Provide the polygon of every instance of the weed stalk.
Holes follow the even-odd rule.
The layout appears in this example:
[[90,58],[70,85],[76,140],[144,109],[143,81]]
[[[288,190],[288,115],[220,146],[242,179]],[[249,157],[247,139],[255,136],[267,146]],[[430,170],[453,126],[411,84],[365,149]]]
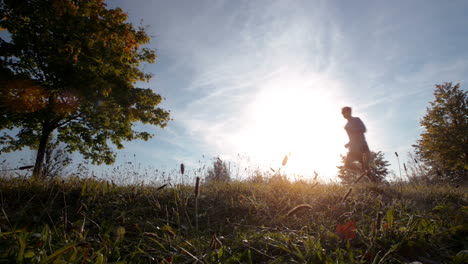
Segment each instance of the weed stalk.
[[199,192],[199,186],[200,178],[198,177],[196,178],[195,191],[195,223],[196,231],[198,232],[199,225],[198,220],[198,212],[199,206],[198,202]]

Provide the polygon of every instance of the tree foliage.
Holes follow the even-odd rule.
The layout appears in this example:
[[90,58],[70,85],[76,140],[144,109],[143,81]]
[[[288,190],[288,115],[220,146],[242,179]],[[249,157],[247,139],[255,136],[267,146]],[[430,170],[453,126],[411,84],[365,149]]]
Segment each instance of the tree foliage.
[[427,114],[421,119],[420,123],[424,130],[420,138],[414,146],[417,154],[418,158],[430,166],[436,173],[440,177],[455,180],[461,180],[466,181],[468,174],[468,92],[461,89],[459,84],[446,83],[436,86],[434,93],[435,98],[427,109]]
[[[34,175],[38,176],[41,170],[47,144],[52,134],[56,133],[59,141],[66,144],[67,152],[78,151],[86,158],[97,164],[105,163],[110,165],[115,159],[115,154],[112,150],[111,144],[123,149],[123,141],[138,139],[148,140],[152,135],[147,132],[134,130],[134,124],[138,122],[164,127],[169,119],[169,114],[166,110],[156,107],[162,100],[161,96],[148,89],[138,88],[134,85],[139,81],[148,81],[152,76],[140,70],[141,63],[153,63],[156,57],[154,51],[143,46],[148,43],[150,39],[142,27],[135,29],[131,23],[126,22],[127,16],[120,8],[108,9],[103,0],[0,0],[0,28],[6,29],[9,37],[0,39],[0,129],[5,131],[0,137],[0,153],[14,151],[27,147],[38,150]],[[11,136],[13,130],[17,135]]]
[[214,160],[213,165],[213,167],[209,169],[206,177],[206,181],[209,182],[229,182],[231,179],[230,172],[225,162],[218,157]]
[[[373,175],[374,175],[378,182],[384,181],[389,172],[388,167],[390,164],[386,159],[385,161],[384,156],[381,151],[375,152],[370,150],[369,159],[369,166]],[[345,169],[344,163],[345,165],[346,156],[340,154],[342,165],[337,167],[338,169],[338,176],[342,181],[344,183],[352,183],[358,178],[360,174],[352,170]]]

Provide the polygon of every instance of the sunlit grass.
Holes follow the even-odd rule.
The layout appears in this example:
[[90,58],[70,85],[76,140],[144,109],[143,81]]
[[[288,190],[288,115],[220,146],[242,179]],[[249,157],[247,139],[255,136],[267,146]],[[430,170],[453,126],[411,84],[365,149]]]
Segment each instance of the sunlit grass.
[[[58,179],[43,183],[32,182],[26,179],[0,179],[0,263],[100,263],[182,263],[187,262],[222,263],[400,263],[426,260],[445,263],[464,263],[467,242],[468,196],[466,187],[457,188],[447,185],[381,185],[359,184],[352,188],[331,184],[326,185],[313,182],[291,182],[279,174],[273,177],[259,177],[225,183],[200,184],[197,192],[194,185],[181,185],[160,189],[156,186],[137,184],[121,186],[105,180],[72,178]],[[299,211],[291,212],[296,206],[302,206]]]

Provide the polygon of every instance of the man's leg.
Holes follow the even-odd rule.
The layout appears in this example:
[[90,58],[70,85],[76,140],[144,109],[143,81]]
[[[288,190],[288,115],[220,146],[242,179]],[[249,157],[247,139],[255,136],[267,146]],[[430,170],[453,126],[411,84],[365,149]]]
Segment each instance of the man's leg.
[[361,160],[360,160],[362,167],[363,171],[365,172],[369,170],[369,152],[363,152],[361,155]]
[[362,161],[362,156],[360,153],[354,152],[349,152],[347,155],[345,162],[345,167],[346,169],[355,171],[362,172],[362,168],[361,168],[354,163],[354,161],[357,161],[363,164]]
[[369,179],[370,181],[375,183],[376,181],[375,175],[371,172],[369,164],[370,152],[368,151],[366,151],[362,153],[362,158],[361,163],[363,170],[363,171]]

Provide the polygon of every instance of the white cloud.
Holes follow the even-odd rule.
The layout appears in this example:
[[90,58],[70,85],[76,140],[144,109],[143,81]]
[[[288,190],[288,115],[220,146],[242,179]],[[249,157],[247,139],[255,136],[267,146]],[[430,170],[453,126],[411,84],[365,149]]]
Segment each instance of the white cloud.
[[[315,92],[330,92],[329,98],[335,98],[334,104],[328,111],[338,110],[344,104],[353,106],[369,128],[368,138],[375,148],[387,151],[404,149],[417,134],[418,119],[431,97],[434,84],[444,81],[462,81],[467,72],[466,51],[458,59],[439,41],[450,26],[442,25],[443,19],[425,15],[437,13],[438,7],[431,3],[420,7],[421,2],[392,4],[383,2],[369,3],[338,4],[327,1],[246,1],[242,2],[218,1],[211,3],[201,1],[185,3],[183,7],[176,4],[164,4],[164,12],[158,12],[156,29],[158,48],[163,56],[170,58],[172,79],[178,79],[181,75],[186,81],[168,100],[180,101],[179,97],[186,98],[184,104],[172,105],[174,122],[179,126],[174,132],[180,136],[172,143],[176,146],[178,141],[197,141],[213,154],[232,156],[231,152],[240,151],[260,142],[267,147],[266,138],[252,132],[253,127],[259,127],[255,104],[266,104],[258,97],[282,93],[273,87],[283,79],[303,82],[312,81],[323,85],[295,84],[299,94],[310,89]],[[335,127],[337,141],[343,140],[344,132],[341,127]],[[286,98],[291,84],[283,84]],[[274,125],[262,124],[267,129],[274,129]],[[154,3],[146,12],[152,8],[157,10],[158,6]],[[456,19],[451,19],[453,26],[458,26]],[[450,12],[451,8],[443,8],[442,12]],[[330,85],[326,90],[315,88]],[[274,115],[268,122],[276,123]],[[238,143],[248,138],[246,145]],[[425,12],[414,12],[419,8]]]

